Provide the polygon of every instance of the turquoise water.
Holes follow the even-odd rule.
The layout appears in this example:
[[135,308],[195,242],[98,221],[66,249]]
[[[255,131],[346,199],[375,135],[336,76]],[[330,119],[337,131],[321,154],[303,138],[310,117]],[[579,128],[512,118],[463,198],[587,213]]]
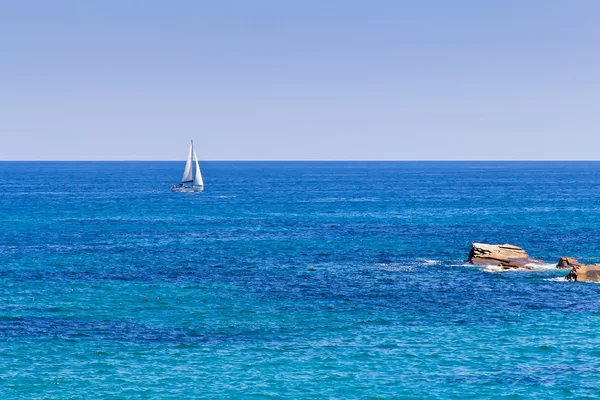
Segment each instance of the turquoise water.
[[389,163],[343,162],[207,162],[202,165],[207,188],[203,194],[170,193],[169,186],[180,178],[184,163],[158,162],[96,163],[2,163],[0,168],[0,399],[134,398],[147,399],[211,398],[302,399],[329,398],[512,398],[595,398],[600,395],[600,284],[561,282],[566,272],[545,268],[534,271],[502,273],[463,264],[472,241],[511,243],[524,247],[532,256],[554,264],[561,255],[573,255],[586,262],[600,262],[600,163],[410,162]]

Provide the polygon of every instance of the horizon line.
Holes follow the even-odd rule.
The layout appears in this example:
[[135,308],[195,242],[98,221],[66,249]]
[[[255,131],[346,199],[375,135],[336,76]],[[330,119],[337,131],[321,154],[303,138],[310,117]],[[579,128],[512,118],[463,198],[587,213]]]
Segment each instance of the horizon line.
[[[202,162],[600,162],[600,159],[506,159],[491,159],[487,160],[483,159],[380,159],[382,160],[374,159],[206,159],[197,161]],[[113,160],[107,159],[25,159],[23,160],[0,160],[0,162],[185,162],[185,160],[177,159],[170,160],[134,159],[117,159]]]

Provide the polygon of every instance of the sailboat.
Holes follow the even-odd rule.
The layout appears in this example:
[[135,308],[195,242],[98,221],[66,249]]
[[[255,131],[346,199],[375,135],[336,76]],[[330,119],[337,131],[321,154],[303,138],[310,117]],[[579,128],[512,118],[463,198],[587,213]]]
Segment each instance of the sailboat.
[[184,172],[180,184],[171,186],[171,190],[175,192],[202,192],[204,189],[204,185],[196,153],[194,149],[193,139],[190,146]]

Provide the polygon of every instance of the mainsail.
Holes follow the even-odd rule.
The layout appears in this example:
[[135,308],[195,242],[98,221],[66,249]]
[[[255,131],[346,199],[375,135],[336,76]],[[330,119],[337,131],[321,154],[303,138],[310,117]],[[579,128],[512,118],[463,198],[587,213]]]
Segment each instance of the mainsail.
[[193,178],[193,170],[192,157],[194,153],[193,150],[193,141],[190,145],[189,151],[185,168],[183,176],[181,182],[183,183],[187,183],[192,182]]

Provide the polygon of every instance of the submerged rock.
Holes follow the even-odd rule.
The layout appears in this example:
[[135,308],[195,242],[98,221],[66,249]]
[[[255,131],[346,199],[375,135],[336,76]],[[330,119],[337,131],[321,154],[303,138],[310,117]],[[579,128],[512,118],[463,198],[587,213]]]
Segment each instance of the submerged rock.
[[541,264],[541,261],[530,258],[528,254],[521,248],[510,244],[504,244],[500,245],[496,244],[473,243],[469,254],[468,261],[475,265],[490,265],[499,266],[505,269],[531,269],[535,268],[530,264]]

